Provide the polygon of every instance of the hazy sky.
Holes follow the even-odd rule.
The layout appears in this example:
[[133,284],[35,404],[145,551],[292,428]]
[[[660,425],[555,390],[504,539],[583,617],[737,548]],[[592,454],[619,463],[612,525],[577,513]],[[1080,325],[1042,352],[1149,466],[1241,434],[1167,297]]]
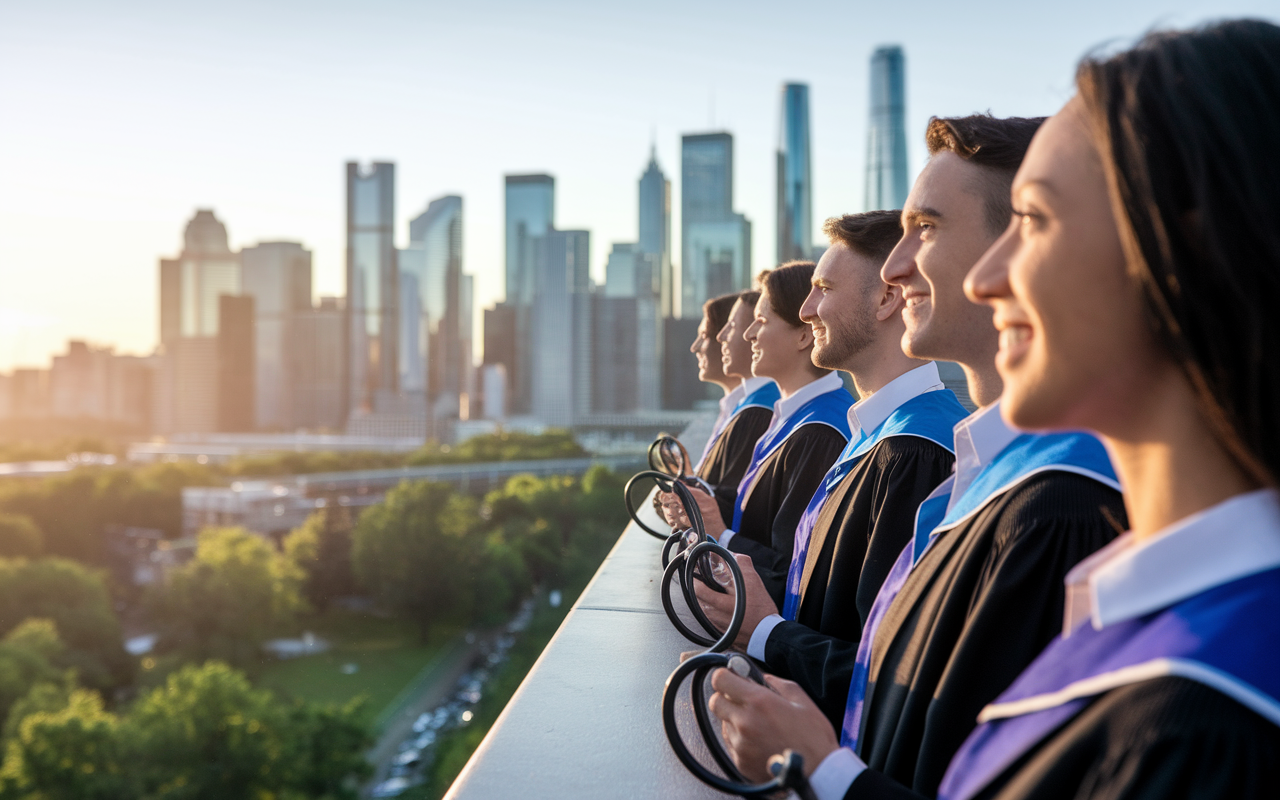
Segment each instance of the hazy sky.
[[679,231],[679,135],[715,128],[735,134],[735,203],[754,223],[755,269],[769,267],[774,251],[773,159],[781,82],[798,79],[811,85],[815,226],[832,214],[862,210],[869,55],[879,43],[900,43],[907,53],[909,154],[914,174],[923,161],[922,132],[928,116],[988,110],[1000,115],[1051,114],[1068,98],[1076,59],[1096,45],[1125,43],[1154,25],[1182,26],[1224,16],[1280,17],[1278,0],[1078,0],[1072,3],[982,2],[600,2],[396,2],[389,0],[278,2],[77,2],[2,0],[0,9],[0,326],[0,366],[41,365],[71,337],[116,345],[123,352],[149,352],[157,341],[157,259],[178,253],[183,227],[196,208],[212,207],[226,224],[235,249],[264,240],[298,240],[314,252],[316,294],[343,293],[345,161],[390,160],[397,164],[397,240],[407,241],[407,221],[441,193],[460,193],[465,201],[464,269],[476,276],[477,302],[487,306],[502,293],[502,175],[543,170],[557,177],[557,226],[592,230],[592,270],[600,274],[611,243],[636,237],[636,184],[655,140],[660,162],[673,184],[674,230]]

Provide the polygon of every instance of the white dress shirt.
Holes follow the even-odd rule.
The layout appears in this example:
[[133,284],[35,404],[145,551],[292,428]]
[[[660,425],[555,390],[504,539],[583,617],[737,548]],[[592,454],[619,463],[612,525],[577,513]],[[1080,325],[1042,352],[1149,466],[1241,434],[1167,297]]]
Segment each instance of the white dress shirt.
[[[850,441],[857,441],[874,431],[900,406],[919,395],[945,388],[939,374],[936,362],[932,361],[898,376],[879,390],[851,406],[848,412],[848,419],[852,435]],[[748,655],[760,661],[764,660],[768,637],[783,619],[779,614],[772,614],[761,620],[752,633],[747,650]]]
[[[775,402],[773,417],[769,426],[760,438],[765,439],[781,428],[804,404],[823,394],[843,388],[843,383],[838,372],[832,372],[807,384],[786,398],[782,398]],[[737,531],[725,530],[718,539],[719,544],[726,547]],[[745,503],[755,486],[755,481],[747,488],[742,496],[738,498],[737,503]],[[773,450],[781,445],[781,441],[773,444]],[[756,474],[757,482],[760,474]]]

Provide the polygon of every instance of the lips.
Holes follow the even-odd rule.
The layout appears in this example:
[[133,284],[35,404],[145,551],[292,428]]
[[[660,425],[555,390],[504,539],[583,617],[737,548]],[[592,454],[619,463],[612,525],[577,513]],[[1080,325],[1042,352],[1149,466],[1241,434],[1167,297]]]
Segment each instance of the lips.
[[1022,359],[1030,347],[1033,336],[1032,328],[1028,325],[1018,324],[1006,324],[999,328],[999,349],[997,357],[997,365],[1002,367],[1009,368],[1016,366]]

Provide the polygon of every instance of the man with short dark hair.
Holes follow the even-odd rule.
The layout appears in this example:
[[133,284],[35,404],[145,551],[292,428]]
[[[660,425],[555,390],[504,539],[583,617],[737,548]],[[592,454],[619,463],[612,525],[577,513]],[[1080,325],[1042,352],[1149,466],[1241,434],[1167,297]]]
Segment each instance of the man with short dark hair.
[[[775,674],[798,680],[828,711],[835,726],[843,716],[849,677],[827,684],[817,670],[831,639],[856,643],[880,585],[913,532],[916,506],[953,470],[952,427],[967,414],[953,394],[943,386],[936,363],[914,359],[902,353],[902,291],[881,281],[880,268],[902,236],[898,211],[875,211],[829,219],[823,228],[831,243],[814,272],[811,291],[799,313],[814,331],[813,361],[817,366],[849,372],[861,398],[847,414],[853,438],[817,489],[798,525],[790,562],[774,580],[761,580],[747,555],[738,555],[747,583],[747,615],[737,642]],[[724,626],[732,610],[732,597],[698,587],[700,600],[713,620]],[[775,580],[786,587],[781,610],[765,589]]]
[[1101,442],[1088,434],[1023,435],[1002,422],[997,401],[1003,385],[993,362],[999,345],[990,307],[970,304],[961,288],[970,269],[1008,225],[1011,179],[1040,121],[979,116],[931,120],[927,137],[931,158],[915,182],[902,213],[904,236],[881,270],[884,280],[905,293],[903,349],[910,355],[955,360],[965,369],[971,396],[982,408],[955,427],[956,472],[919,506],[915,535],[882,585],[856,651],[833,646],[823,666],[849,677],[849,694],[840,745],[825,726],[814,725],[821,713],[795,684],[771,679],[779,695],[721,670],[714,674],[712,707],[745,774],[760,777],[767,756],[789,747],[803,754],[818,797],[874,798],[916,794],[933,797],[952,757],[976,723],[977,714],[1024,669],[1060,629],[1064,606],[1063,579],[1070,568],[1114,538],[1125,517],[1119,486]]

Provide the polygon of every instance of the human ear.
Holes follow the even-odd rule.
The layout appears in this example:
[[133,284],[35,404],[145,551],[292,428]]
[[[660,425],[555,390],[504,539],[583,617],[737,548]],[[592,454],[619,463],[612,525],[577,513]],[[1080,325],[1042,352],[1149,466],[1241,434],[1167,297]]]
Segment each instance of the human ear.
[[895,316],[903,309],[903,292],[901,286],[892,284],[882,284],[883,288],[876,309],[876,318],[878,322],[883,322]]

